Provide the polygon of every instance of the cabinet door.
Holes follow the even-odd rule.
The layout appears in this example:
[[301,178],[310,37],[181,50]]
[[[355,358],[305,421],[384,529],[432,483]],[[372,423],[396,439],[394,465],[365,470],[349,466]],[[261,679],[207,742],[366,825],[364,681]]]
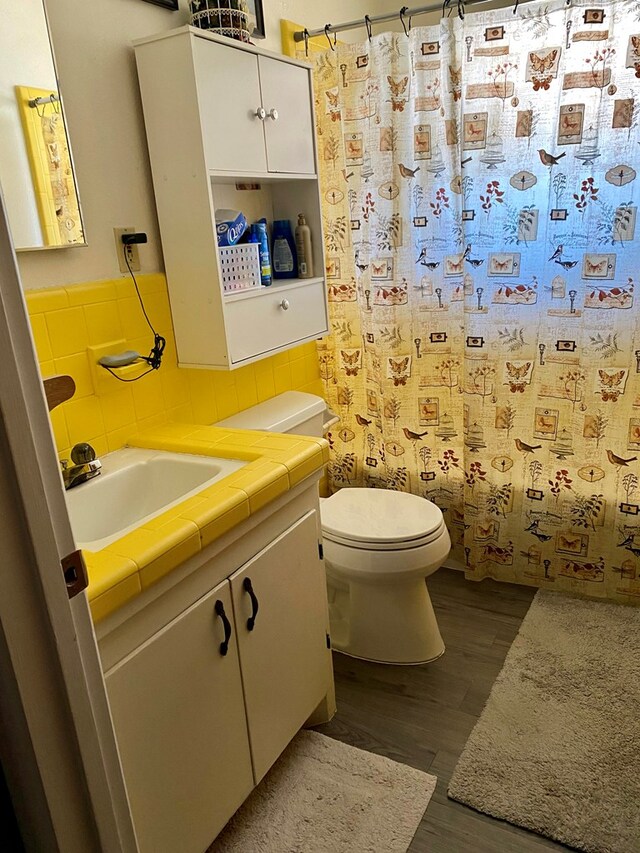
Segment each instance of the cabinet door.
[[272,172],[311,174],[316,173],[314,149],[315,130],[312,118],[312,104],[308,70],[260,55],[259,62],[262,102],[267,114],[264,124],[267,152],[268,169]]
[[205,155],[208,169],[225,170],[235,173],[264,172],[268,169],[265,152],[264,121],[255,114],[262,106],[258,72],[258,61],[255,55],[235,48],[211,43],[203,39],[194,38],[192,42]]
[[[327,648],[327,611],[325,571],[318,552],[318,532],[316,512],[310,512],[231,577],[231,583],[255,779],[257,784],[327,693],[330,672],[329,652]],[[253,628],[247,626],[255,608],[246,582],[250,582],[258,607]]]
[[220,600],[233,627],[229,584],[226,580],[105,674],[106,684],[135,827],[141,853],[202,853],[253,788],[253,781],[235,631],[225,656],[221,656],[220,645],[224,638],[223,622],[216,612],[216,602]]

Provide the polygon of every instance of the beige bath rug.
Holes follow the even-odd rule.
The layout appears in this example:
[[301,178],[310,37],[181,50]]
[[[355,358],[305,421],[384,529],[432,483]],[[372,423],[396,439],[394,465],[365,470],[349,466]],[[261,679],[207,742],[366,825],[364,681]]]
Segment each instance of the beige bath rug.
[[406,853],[435,788],[436,778],[426,773],[345,744],[315,732],[300,733],[210,848],[211,853],[382,853]]
[[581,600],[547,592],[538,592],[524,620],[482,714],[467,743],[450,782],[448,795],[462,803],[590,853],[636,853],[640,848],[640,608]]

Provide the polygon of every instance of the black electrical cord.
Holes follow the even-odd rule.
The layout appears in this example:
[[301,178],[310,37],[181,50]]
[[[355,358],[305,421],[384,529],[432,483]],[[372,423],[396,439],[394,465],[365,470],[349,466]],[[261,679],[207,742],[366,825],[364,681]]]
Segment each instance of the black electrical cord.
[[144,317],[148,325],[154,336],[154,344],[148,357],[140,356],[140,359],[146,362],[150,365],[150,369],[136,377],[129,379],[119,376],[113,369],[106,365],[102,365],[109,373],[121,382],[134,382],[139,380],[160,368],[165,347],[166,347],[166,339],[157,333],[147,313],[137,281],[128,259],[127,252],[127,246],[123,243],[123,257],[129,273],[132,279],[141,308]]

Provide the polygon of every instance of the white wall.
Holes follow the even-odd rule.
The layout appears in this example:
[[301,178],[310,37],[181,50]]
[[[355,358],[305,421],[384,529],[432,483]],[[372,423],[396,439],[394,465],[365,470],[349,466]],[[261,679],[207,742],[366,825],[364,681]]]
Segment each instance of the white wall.
[[[140,250],[143,272],[162,271],[163,265],[135,66],[131,40],[188,23],[187,1],[180,0],[180,12],[170,12],[140,0],[48,0],[48,13],[82,204],[88,247],[20,253],[19,261],[24,287],[36,288],[119,276],[112,227],[131,225],[148,233],[150,242]],[[311,28],[321,26],[328,21],[359,17],[378,5],[379,0],[326,0],[322,7],[314,0],[264,0],[268,38],[262,43],[269,49],[280,50],[279,21],[282,16],[297,20]]]
[[57,84],[50,52],[48,33],[41,0],[1,0],[0,5],[2,25],[0,29],[0,180],[8,210],[13,239],[16,246],[41,246],[43,240],[22,127],[14,87],[18,84],[57,91]]

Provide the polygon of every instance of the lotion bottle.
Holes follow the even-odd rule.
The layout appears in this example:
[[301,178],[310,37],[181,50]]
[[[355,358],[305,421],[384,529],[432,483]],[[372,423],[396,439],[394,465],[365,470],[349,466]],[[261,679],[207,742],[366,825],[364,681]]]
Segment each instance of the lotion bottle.
[[313,259],[310,229],[306,223],[304,214],[299,214],[297,226],[295,230],[295,236],[298,264],[298,274],[299,278],[311,278],[313,275]]

